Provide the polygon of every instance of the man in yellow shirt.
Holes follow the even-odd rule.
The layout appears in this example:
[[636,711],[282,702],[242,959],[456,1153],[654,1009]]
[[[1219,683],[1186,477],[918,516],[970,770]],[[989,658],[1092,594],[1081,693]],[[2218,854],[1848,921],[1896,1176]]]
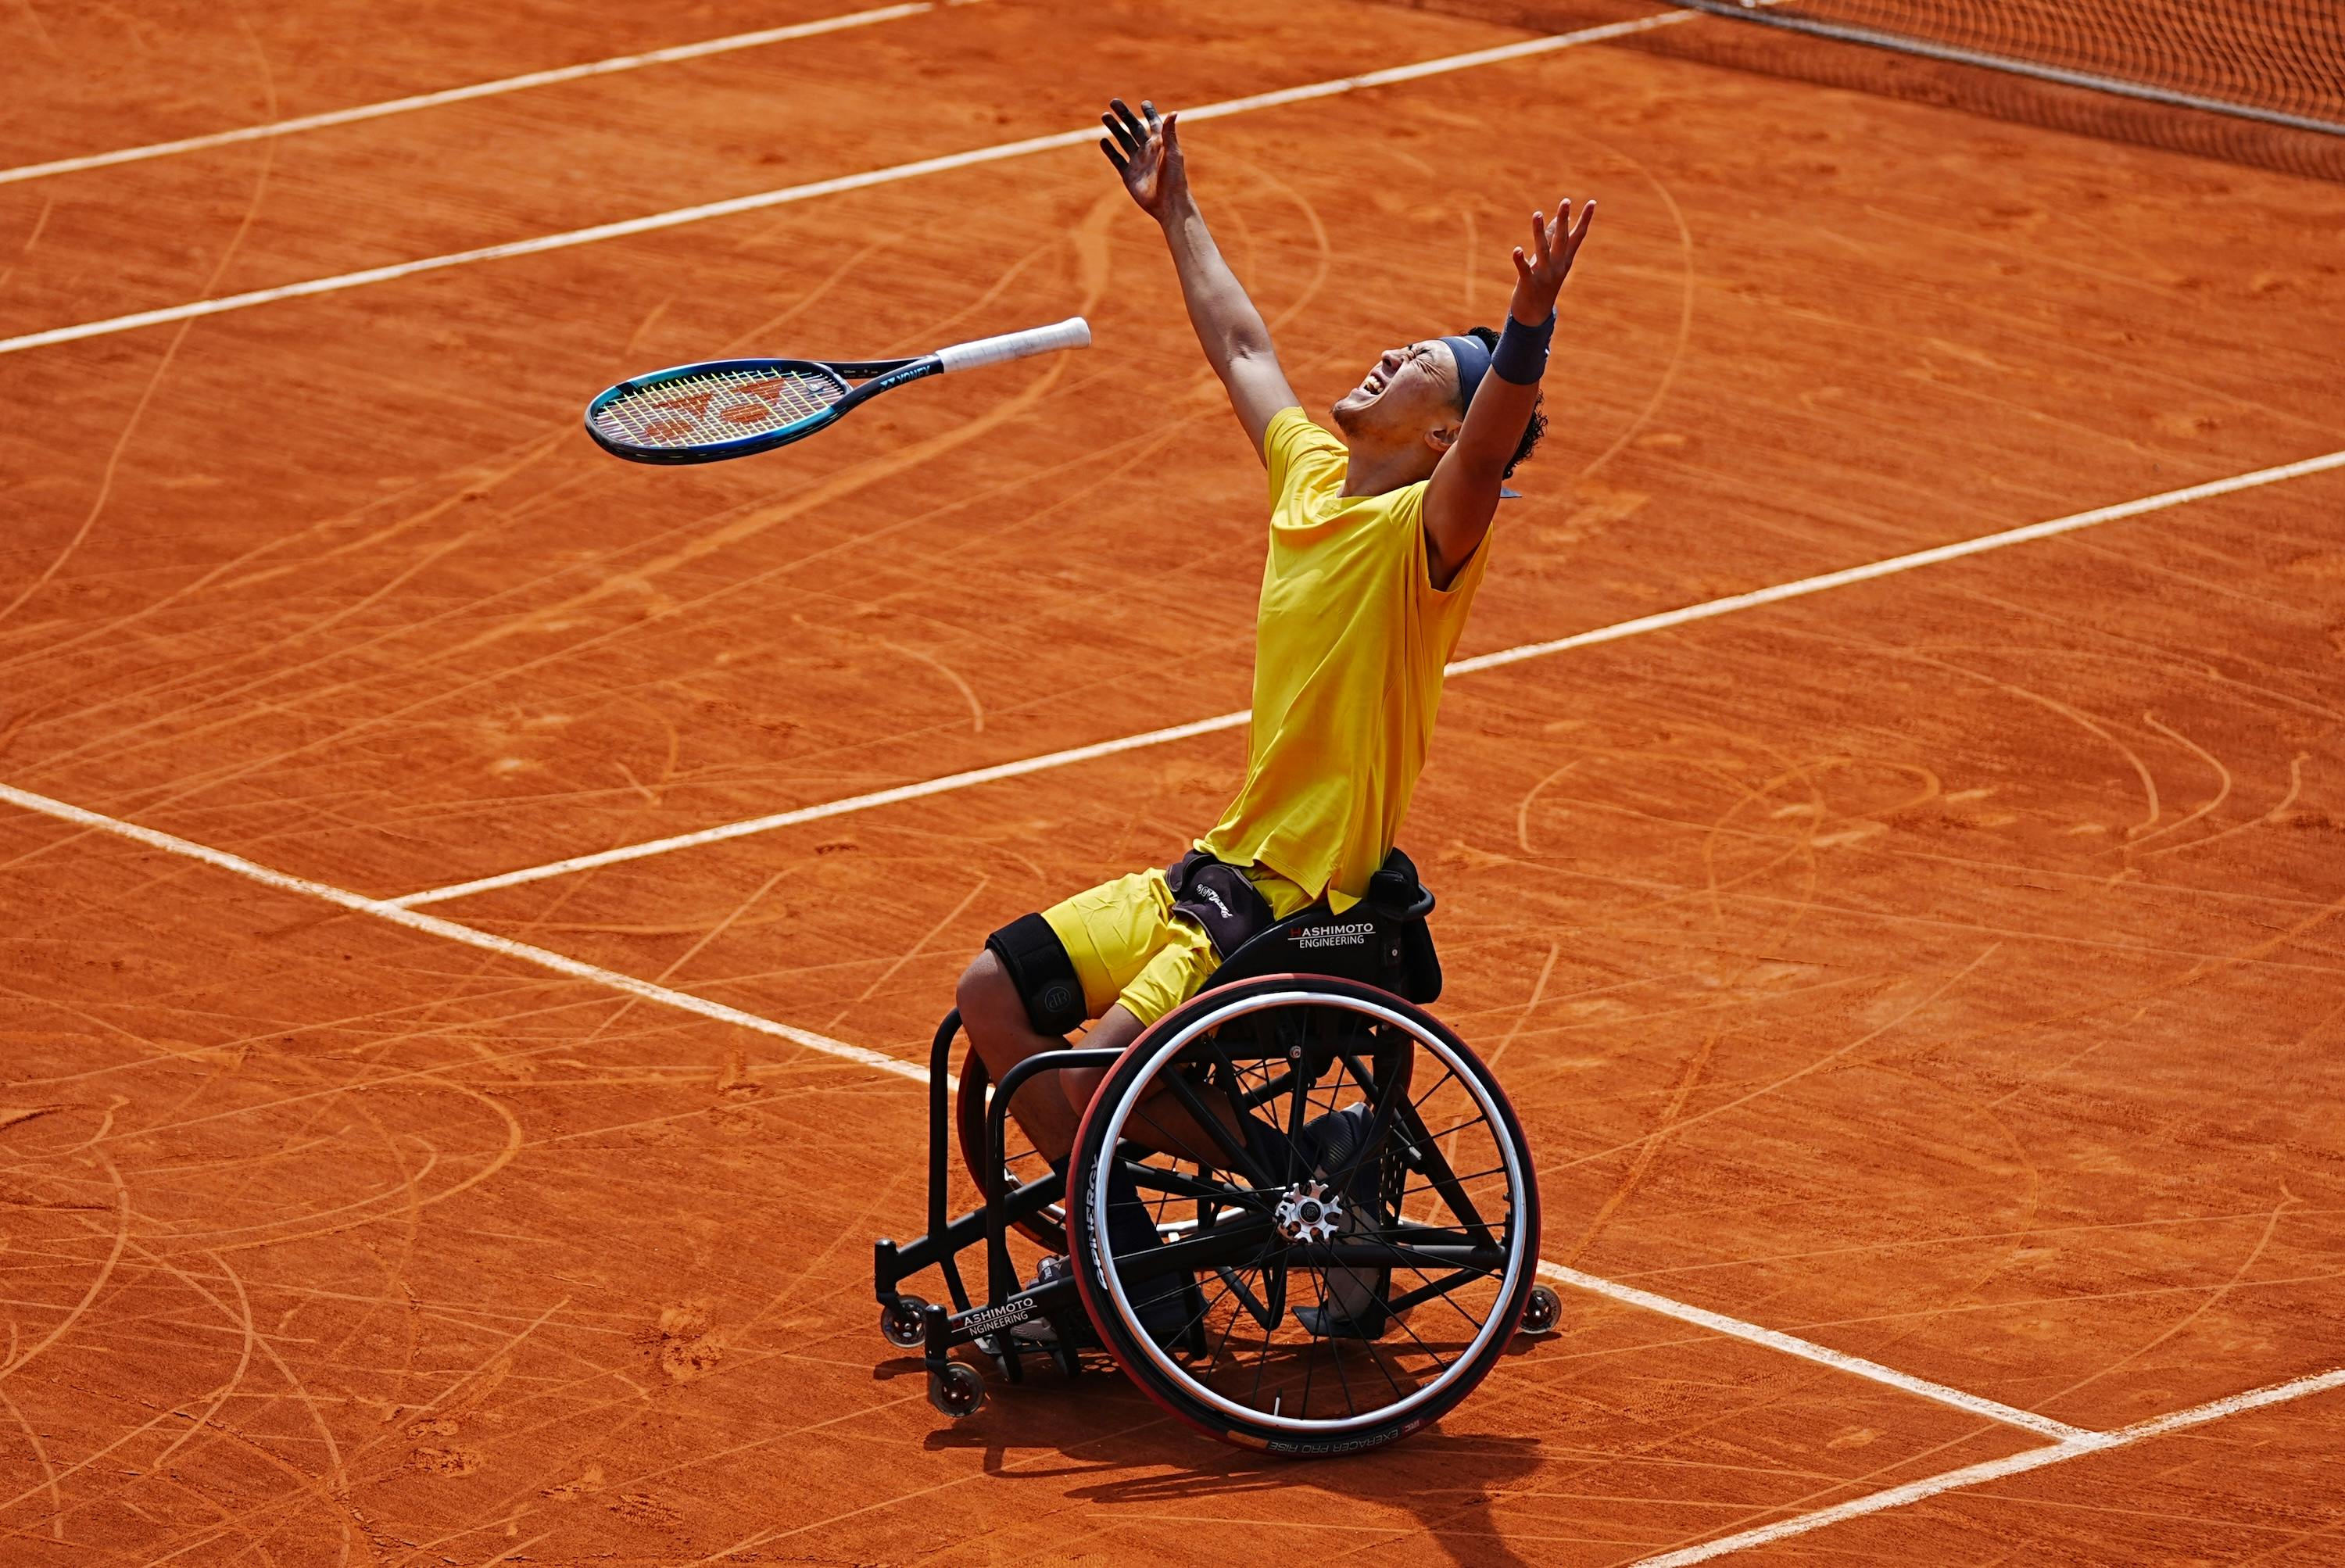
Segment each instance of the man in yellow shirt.
[[[1284,376],[1264,321],[1219,253],[1190,192],[1175,121],[1144,102],[1137,116],[1115,99],[1101,145],[1136,203],[1163,228],[1195,333],[1268,473],[1272,530],[1259,608],[1248,772],[1220,822],[1170,870],[1133,872],[1002,928],[960,979],[957,1001],[971,1043],[997,1081],[1019,1059],[1065,1045],[1064,1033],[1091,1018],[1086,1045],[1121,1047],[1193,993],[1251,932],[1324,900],[1338,913],[1358,901],[1392,848],[1423,765],[1448,662],[1487,561],[1485,539],[1508,476],[1545,428],[1537,408],[1557,295],[1593,219],[1592,201],[1573,222],[1568,199],[1552,220],[1532,214],[1530,248],[1514,250],[1517,282],[1504,336],[1485,328],[1388,349],[1332,410],[1334,433],[1307,419]],[[1061,1168],[1100,1074],[1062,1073],[1021,1093],[1013,1112],[1038,1150]],[[1151,1230],[1136,1200],[1111,1203],[1108,1228]]]

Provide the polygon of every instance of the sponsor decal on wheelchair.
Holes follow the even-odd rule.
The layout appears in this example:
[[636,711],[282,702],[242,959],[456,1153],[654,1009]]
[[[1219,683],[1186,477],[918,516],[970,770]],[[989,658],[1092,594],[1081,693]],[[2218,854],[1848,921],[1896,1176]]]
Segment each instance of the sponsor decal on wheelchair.
[[1410,1435],[1425,1423],[1421,1420],[1412,1420],[1395,1431],[1341,1440],[1323,1440],[1304,1443],[1274,1439],[1256,1440],[1262,1451],[1274,1454],[1312,1455],[1331,1455],[1371,1449]]
[[1363,945],[1373,937],[1376,928],[1373,922],[1365,921],[1305,928],[1293,932],[1293,939],[1298,946],[1305,949],[1325,947]]
[[972,1336],[985,1335],[1026,1320],[1036,1314],[1036,1305],[1030,1299],[1014,1299],[1001,1304],[974,1309],[964,1320],[964,1325]]

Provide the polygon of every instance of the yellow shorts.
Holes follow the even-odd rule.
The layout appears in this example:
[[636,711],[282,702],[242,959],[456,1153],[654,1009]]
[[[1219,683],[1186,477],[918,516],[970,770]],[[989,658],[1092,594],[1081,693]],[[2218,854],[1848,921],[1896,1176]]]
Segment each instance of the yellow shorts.
[[[1198,992],[1222,962],[1203,929],[1189,919],[1173,915],[1173,898],[1162,870],[1152,870],[1121,877],[1076,895],[1043,911],[1042,917],[1068,951],[1084,993],[1087,1016],[1096,1019],[1119,1001],[1144,1024],[1152,1023]],[[1243,872],[1268,903],[1275,918],[1285,919],[1315,901],[1299,885],[1258,865]]]

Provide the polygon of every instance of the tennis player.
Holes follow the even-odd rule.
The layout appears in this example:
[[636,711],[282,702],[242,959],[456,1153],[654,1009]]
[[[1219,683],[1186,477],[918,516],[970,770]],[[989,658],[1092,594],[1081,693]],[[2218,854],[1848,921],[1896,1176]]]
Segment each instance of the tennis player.
[[[1253,932],[1324,900],[1338,914],[1356,903],[1393,848],[1427,752],[1445,672],[1487,565],[1487,539],[1506,479],[1533,451],[1546,425],[1538,405],[1558,294],[1591,227],[1595,204],[1530,216],[1530,246],[1515,249],[1516,287],[1503,333],[1483,327],[1387,349],[1329,412],[1332,431],[1306,416],[1284,373],[1264,320],[1219,252],[1191,191],[1174,116],[1113,99],[1101,145],[1135,203],[1163,229],[1194,331],[1267,473],[1272,524],[1258,614],[1248,772],[1223,819],[1170,869],[1133,871],[993,932],[957,987],[963,1026],[995,1080],[1032,1053],[1065,1048],[1065,1033],[1092,1019],[1085,1045],[1120,1048],[1193,993]],[[1061,1173],[1100,1073],[1067,1073],[1038,1079],[1012,1108],[1026,1135]],[[1105,1228],[1118,1252],[1153,1243],[1155,1232],[1136,1194],[1112,1195]],[[1170,1101],[1151,1110],[1175,1136],[1214,1146]]]

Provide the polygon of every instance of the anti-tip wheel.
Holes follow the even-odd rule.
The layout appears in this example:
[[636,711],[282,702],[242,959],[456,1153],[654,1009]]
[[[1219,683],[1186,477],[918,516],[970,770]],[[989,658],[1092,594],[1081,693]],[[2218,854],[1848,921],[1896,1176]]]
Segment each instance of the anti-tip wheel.
[[1544,1284],[1533,1286],[1528,1295],[1518,1328],[1520,1333],[1528,1336],[1543,1336],[1553,1333],[1558,1325],[1560,1317],[1560,1300],[1557,1292]]
[[959,1420],[975,1413],[986,1401],[982,1377],[975,1369],[964,1363],[954,1362],[940,1373],[930,1374],[928,1396],[932,1407],[950,1419]]
[[879,1323],[880,1331],[888,1343],[899,1349],[909,1349],[920,1348],[925,1341],[924,1312],[927,1304],[923,1298],[913,1295],[902,1295],[895,1306],[882,1306]]

